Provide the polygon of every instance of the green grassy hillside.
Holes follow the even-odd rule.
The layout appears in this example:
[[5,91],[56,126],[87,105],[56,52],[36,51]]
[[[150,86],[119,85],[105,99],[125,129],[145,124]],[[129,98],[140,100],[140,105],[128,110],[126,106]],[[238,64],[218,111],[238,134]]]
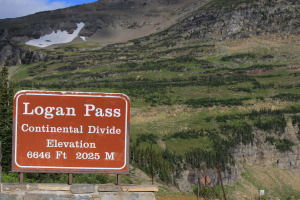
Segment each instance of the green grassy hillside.
[[[132,165],[142,168],[149,175],[154,174],[156,178],[168,183],[176,184],[175,178],[180,176],[180,172],[189,164],[195,168],[199,162],[205,161],[208,168],[214,168],[217,163],[221,164],[224,170],[229,169],[235,161],[231,154],[231,149],[240,144],[246,145],[253,143],[257,129],[271,133],[264,142],[275,146],[281,152],[291,151],[296,144],[291,140],[280,137],[284,132],[288,120],[292,120],[294,125],[299,125],[300,101],[300,69],[298,65],[300,48],[296,45],[300,41],[298,37],[270,39],[266,37],[256,37],[251,39],[231,40],[219,42],[203,42],[202,40],[184,41],[172,44],[165,41],[153,40],[144,44],[134,41],[124,45],[112,45],[100,50],[81,50],[80,45],[61,47],[48,52],[58,59],[10,68],[12,69],[11,80],[15,87],[21,89],[92,91],[125,93],[130,97],[132,104],[131,135],[132,139]],[[153,153],[156,157],[155,163],[150,163],[146,155]],[[158,168],[148,168],[146,163],[153,165]],[[158,175],[159,169],[165,172]]]

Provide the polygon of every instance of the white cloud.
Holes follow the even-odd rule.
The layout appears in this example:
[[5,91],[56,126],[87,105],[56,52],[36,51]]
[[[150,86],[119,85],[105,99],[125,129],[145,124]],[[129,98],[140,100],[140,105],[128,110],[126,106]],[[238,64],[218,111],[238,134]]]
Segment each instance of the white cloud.
[[70,6],[70,5],[62,1],[56,1],[51,3],[46,0],[1,0],[0,5],[0,19],[8,18],[12,18],[19,17],[31,14],[42,11],[51,10],[62,8]]

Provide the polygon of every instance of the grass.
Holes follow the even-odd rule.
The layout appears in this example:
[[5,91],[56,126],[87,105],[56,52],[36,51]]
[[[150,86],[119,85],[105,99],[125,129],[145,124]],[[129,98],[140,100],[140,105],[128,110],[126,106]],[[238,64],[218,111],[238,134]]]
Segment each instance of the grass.
[[28,77],[28,69],[33,66],[34,66],[38,65],[35,63],[34,64],[28,65],[22,65],[18,66],[16,70],[12,73],[14,73],[13,79],[20,80],[28,79],[29,75]]
[[170,139],[166,141],[166,148],[178,154],[183,154],[192,148],[197,148],[208,149],[212,146],[212,142],[210,141],[208,137],[198,137],[200,138],[186,139]]
[[274,167],[269,167],[266,169],[261,169],[261,167],[257,166],[255,168],[245,165],[243,169],[244,169],[244,171],[241,175],[246,182],[246,184],[251,184],[258,191],[264,188],[266,196],[278,197],[281,199],[288,199],[293,197],[296,199],[300,198],[299,196],[299,192],[291,183],[294,178],[288,174],[284,174],[281,170],[273,166]]
[[253,177],[253,173],[255,173],[255,171],[248,166],[245,165],[243,169],[244,169],[244,171],[241,175],[246,181],[252,184],[255,188],[260,189],[258,188],[263,189],[264,187],[263,182],[260,181],[262,180],[257,180],[257,179]]

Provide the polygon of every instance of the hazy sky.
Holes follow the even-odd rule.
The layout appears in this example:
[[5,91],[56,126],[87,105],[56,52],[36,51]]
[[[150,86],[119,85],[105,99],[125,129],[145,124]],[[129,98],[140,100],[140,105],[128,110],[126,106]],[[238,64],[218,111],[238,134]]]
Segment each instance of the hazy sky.
[[51,10],[67,7],[75,5],[93,2],[98,1],[96,0],[0,0],[0,19],[11,18],[19,17],[35,13],[40,11]]

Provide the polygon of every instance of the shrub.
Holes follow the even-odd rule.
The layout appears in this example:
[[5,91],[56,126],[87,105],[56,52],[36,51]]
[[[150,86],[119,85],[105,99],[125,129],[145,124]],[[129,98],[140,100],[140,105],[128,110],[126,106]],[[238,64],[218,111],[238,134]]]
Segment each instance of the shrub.
[[235,61],[244,60],[253,59],[256,57],[252,54],[248,53],[241,53],[237,54],[228,56],[225,56],[221,58],[221,61]]
[[264,118],[261,118],[255,121],[254,125],[258,128],[265,131],[274,131],[278,133],[283,133],[287,124],[285,117],[282,114],[281,116],[277,116]]
[[158,136],[152,133],[147,133],[149,134],[140,134],[136,140],[137,145],[138,145],[142,142],[146,142],[152,144],[157,144],[157,142]]
[[284,93],[282,94],[278,94],[272,97],[274,99],[276,99],[284,101],[291,101],[296,102],[300,100],[300,94]]
[[292,147],[295,145],[291,140],[287,139],[277,139],[273,137],[269,136],[267,137],[266,137],[265,141],[271,144],[271,145],[275,145],[276,149],[277,149],[281,152],[283,152],[292,151]]

